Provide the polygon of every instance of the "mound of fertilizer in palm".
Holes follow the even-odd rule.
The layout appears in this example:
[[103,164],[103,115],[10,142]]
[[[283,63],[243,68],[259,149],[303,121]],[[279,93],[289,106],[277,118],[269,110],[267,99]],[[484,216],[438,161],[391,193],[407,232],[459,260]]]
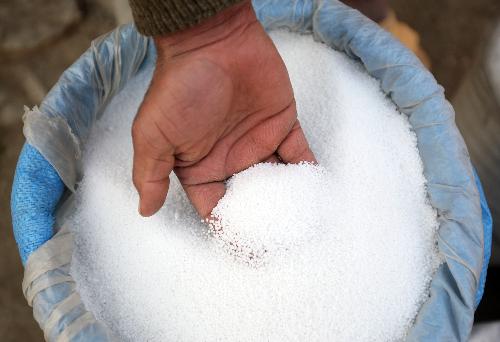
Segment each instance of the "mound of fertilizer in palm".
[[131,181],[132,162],[131,123],[151,78],[152,68],[142,71],[113,99],[94,131],[85,152],[83,180],[77,192],[78,209],[71,219],[76,241],[72,272],[85,305],[115,332],[121,341],[390,341],[403,339],[428,293],[431,278],[440,260],[436,247],[437,217],[427,199],[422,163],[416,146],[416,138],[407,119],[380,90],[379,85],[354,61],[307,36],[278,31],[271,34],[287,66],[295,93],[300,121],[320,165],[303,164],[295,165],[259,164],[232,177],[227,183],[227,194],[213,211],[217,223],[210,226],[200,221],[173,174],[167,203],[154,218],[141,218],[137,212],[138,197]]

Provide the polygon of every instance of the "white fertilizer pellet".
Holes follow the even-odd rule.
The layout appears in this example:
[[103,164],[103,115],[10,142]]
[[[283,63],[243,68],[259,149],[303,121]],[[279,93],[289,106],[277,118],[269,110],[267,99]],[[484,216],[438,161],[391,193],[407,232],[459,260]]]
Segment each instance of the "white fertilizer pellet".
[[138,197],[131,181],[132,159],[131,124],[151,76],[151,68],[140,73],[113,99],[94,131],[85,152],[83,180],[77,192],[77,211],[70,220],[76,239],[72,272],[85,305],[116,333],[120,341],[392,341],[404,338],[428,292],[431,277],[440,260],[436,246],[437,217],[427,200],[423,169],[416,145],[416,139],[407,120],[381,92],[377,81],[369,77],[359,64],[308,37],[280,31],[272,36],[288,68],[297,101],[299,118],[320,166],[304,163],[297,165],[259,164],[232,177],[227,184],[227,194],[213,211],[217,220],[211,229],[197,217],[175,176],[171,175],[171,186],[166,205],[153,218],[141,218],[137,212]]

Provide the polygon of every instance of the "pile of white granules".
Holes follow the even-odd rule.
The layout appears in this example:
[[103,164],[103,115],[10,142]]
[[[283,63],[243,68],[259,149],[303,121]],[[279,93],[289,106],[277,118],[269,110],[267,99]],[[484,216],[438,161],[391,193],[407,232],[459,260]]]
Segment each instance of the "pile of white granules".
[[259,164],[232,177],[227,183],[227,193],[214,210],[220,229],[211,229],[197,217],[174,174],[166,203],[156,216],[142,219],[137,212],[138,197],[131,179],[133,152],[130,131],[132,121],[151,77],[152,67],[141,72],[114,98],[94,130],[85,151],[83,180],[76,194],[77,209],[69,222],[76,235],[72,272],[85,305],[112,329],[121,341],[391,341],[403,339],[427,296],[431,278],[440,260],[436,247],[437,217],[427,199],[423,169],[416,145],[416,138],[406,118],[381,91],[378,84],[354,61],[307,36],[278,31],[271,34],[288,68],[297,101],[299,118],[320,166],[304,163],[297,165]]

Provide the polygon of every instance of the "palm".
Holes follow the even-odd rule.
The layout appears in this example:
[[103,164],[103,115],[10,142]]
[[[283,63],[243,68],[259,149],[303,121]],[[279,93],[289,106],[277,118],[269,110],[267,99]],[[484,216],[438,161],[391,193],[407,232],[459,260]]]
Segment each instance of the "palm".
[[163,202],[168,188],[168,175],[173,167],[191,201],[201,216],[206,217],[225,192],[224,181],[233,174],[259,162],[267,160],[288,162],[315,161],[296,118],[296,111],[292,88],[284,65],[272,42],[257,21],[245,27],[245,33],[219,41],[202,48],[162,59],[157,65],[151,86],[144,100],[134,124],[134,181],[143,199],[144,191],[148,193],[154,213]]

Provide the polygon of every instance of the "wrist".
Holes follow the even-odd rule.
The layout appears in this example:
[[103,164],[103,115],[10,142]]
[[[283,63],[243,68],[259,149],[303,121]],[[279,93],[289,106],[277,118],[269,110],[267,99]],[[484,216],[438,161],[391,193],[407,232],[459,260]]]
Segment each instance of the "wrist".
[[153,37],[159,56],[169,58],[213,44],[240,33],[251,24],[256,22],[257,19],[250,0],[246,0],[224,10],[210,18],[195,26],[172,34]]

